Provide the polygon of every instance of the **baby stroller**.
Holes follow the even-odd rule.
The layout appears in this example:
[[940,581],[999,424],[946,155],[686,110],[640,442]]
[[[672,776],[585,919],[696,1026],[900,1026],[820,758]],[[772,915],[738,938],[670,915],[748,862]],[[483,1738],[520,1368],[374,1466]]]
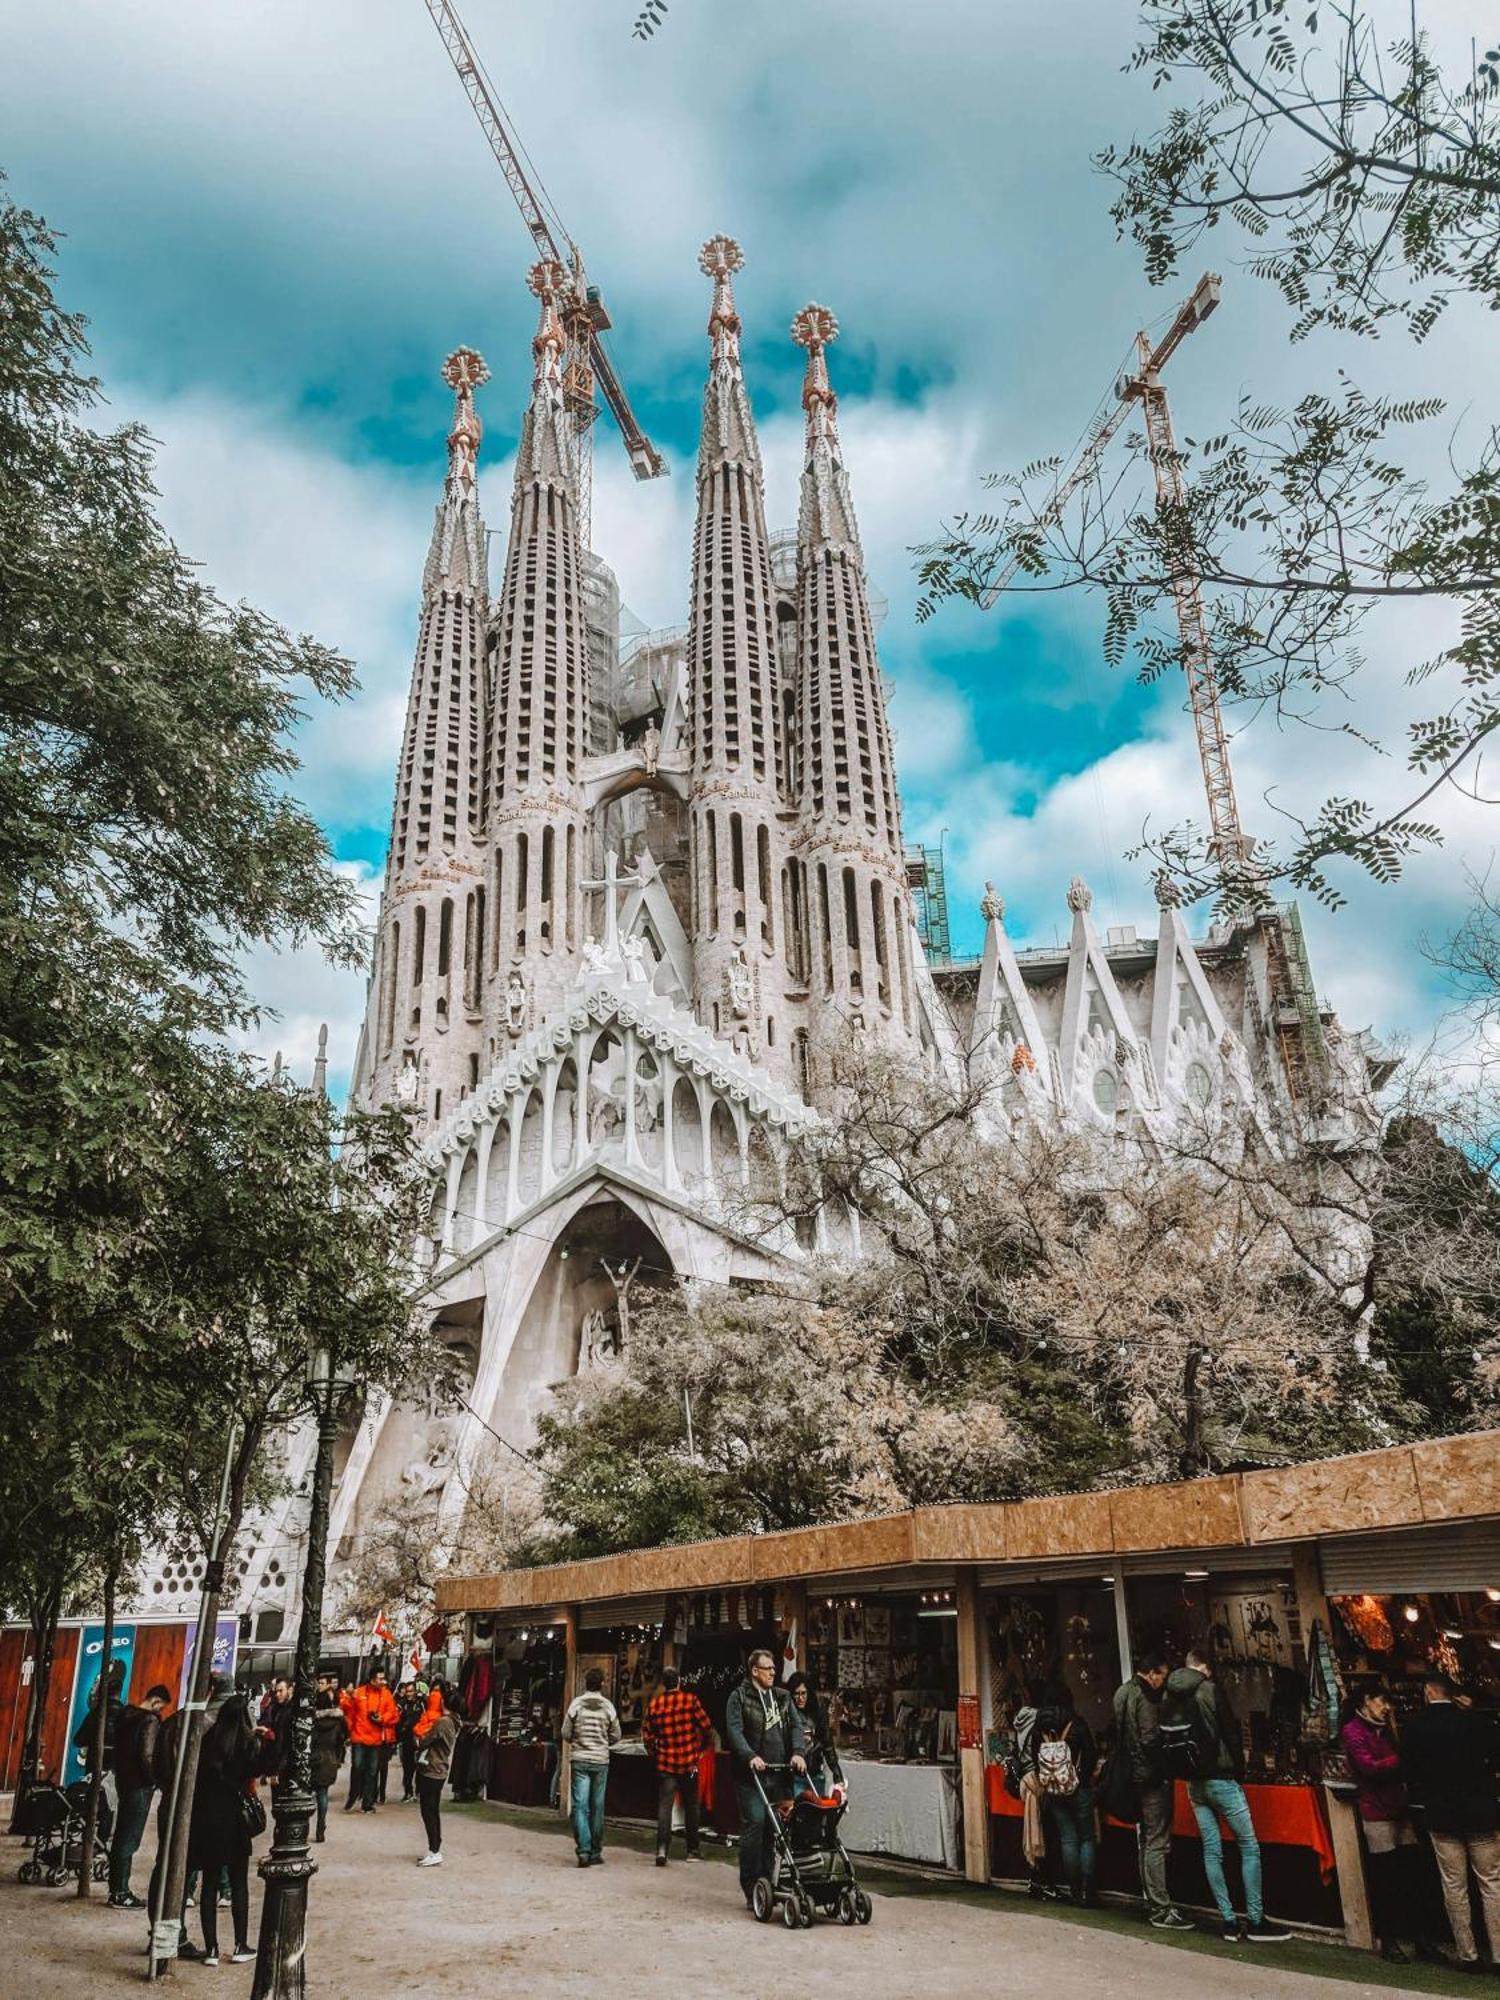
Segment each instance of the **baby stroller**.
[[[757,1921],[768,1922],[779,1902],[786,1928],[811,1928],[817,1913],[834,1914],[843,1925],[868,1925],[874,1913],[871,1899],[858,1883],[851,1858],[839,1838],[838,1827],[848,1806],[845,1797],[823,1797],[810,1787],[789,1801],[770,1798],[759,1772],[751,1772],[766,1807],[771,1844],[770,1874],[757,1877],[752,1889],[752,1909]],[[767,1771],[785,1772],[787,1765],[767,1766]]]
[[[77,1872],[86,1822],[88,1785],[84,1780],[65,1789],[51,1783],[36,1784],[26,1793],[21,1825],[31,1848],[28,1857],[17,1869],[20,1883],[58,1886]],[[107,1801],[101,1798],[92,1869],[93,1880],[102,1881],[108,1877],[108,1841],[113,1819]]]

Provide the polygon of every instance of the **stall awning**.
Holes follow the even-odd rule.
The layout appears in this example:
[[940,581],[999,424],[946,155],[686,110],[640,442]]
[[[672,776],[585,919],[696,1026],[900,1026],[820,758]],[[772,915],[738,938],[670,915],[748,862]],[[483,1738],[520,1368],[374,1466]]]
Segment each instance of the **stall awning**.
[[1372,1593],[1460,1591],[1500,1587],[1500,1522],[1485,1521],[1430,1528],[1331,1538],[1318,1544],[1325,1591],[1331,1596]]
[[579,1614],[579,1625],[582,1631],[661,1624],[665,1616],[665,1597],[657,1595],[596,1602],[583,1607]]

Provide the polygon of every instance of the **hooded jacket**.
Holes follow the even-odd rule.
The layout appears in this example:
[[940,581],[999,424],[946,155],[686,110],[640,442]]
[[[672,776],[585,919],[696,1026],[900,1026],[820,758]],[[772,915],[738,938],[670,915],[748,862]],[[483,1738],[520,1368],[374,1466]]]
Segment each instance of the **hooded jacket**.
[[562,1740],[572,1745],[572,1761],[574,1765],[608,1766],[611,1746],[621,1740],[622,1732],[617,1713],[612,1703],[600,1691],[590,1690],[576,1697],[567,1710],[561,1730]]
[[1165,1687],[1163,1716],[1166,1703],[1191,1700],[1196,1703],[1205,1724],[1204,1733],[1218,1743],[1217,1757],[1212,1769],[1203,1773],[1204,1777],[1244,1779],[1244,1755],[1237,1718],[1217,1682],[1193,1668],[1181,1667],[1171,1671]]
[[1161,1705],[1164,1689],[1153,1691],[1134,1673],[1116,1692],[1113,1705],[1118,1740],[1122,1746],[1131,1778],[1138,1787],[1154,1787],[1163,1784],[1165,1776],[1161,1761],[1159,1730]]
[[389,1687],[378,1688],[367,1682],[352,1690],[340,1689],[339,1700],[348,1724],[351,1743],[365,1747],[394,1743],[400,1713]]
[[335,1702],[315,1709],[312,1726],[310,1777],[314,1789],[323,1790],[333,1786],[343,1762],[348,1739],[348,1727],[341,1707]]

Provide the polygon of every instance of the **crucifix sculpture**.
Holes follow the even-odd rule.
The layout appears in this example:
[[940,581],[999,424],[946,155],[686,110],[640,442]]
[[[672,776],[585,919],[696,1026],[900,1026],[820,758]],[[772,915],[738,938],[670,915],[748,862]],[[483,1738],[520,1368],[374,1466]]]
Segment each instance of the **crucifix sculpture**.
[[605,925],[602,946],[603,955],[612,962],[620,958],[619,926],[616,899],[617,891],[643,887],[643,878],[639,873],[623,874],[619,872],[617,851],[611,849],[605,855],[605,871],[603,880],[584,880],[581,885],[587,891],[603,890],[605,894]]

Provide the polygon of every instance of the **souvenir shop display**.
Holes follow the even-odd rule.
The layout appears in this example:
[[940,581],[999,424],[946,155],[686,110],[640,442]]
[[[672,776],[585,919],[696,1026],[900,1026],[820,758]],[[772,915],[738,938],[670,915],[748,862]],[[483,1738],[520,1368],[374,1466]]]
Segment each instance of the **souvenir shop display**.
[[953,1763],[957,1753],[957,1614],[950,1591],[935,1591],[908,1596],[809,1600],[807,1616],[808,1673],[822,1700],[839,1754],[895,1763]]
[[1170,1658],[1181,1661],[1190,1645],[1207,1643],[1216,1676],[1238,1721],[1248,1784],[1301,1783],[1322,1774],[1327,1704],[1314,1690],[1293,1580],[1289,1573],[1231,1574],[1131,1577],[1126,1594],[1133,1648],[1164,1647]]
[[579,1669],[576,1682],[581,1689],[585,1654],[589,1664],[599,1664],[605,1668],[604,1694],[613,1702],[619,1717],[623,1741],[639,1741],[646,1707],[659,1686],[662,1661],[662,1623],[657,1622],[581,1630],[578,1639]]
[[566,1663],[565,1635],[561,1627],[547,1627],[534,1631],[529,1628],[497,1635],[493,1674],[494,1702],[492,1733],[498,1743],[534,1743],[555,1741],[560,1726]]
[[1399,1714],[1421,1706],[1423,1676],[1434,1669],[1448,1678],[1479,1708],[1500,1710],[1500,1587],[1459,1592],[1363,1593],[1331,1597],[1331,1643],[1339,1670],[1349,1682],[1377,1677],[1393,1694]]
[[995,1729],[1005,1732],[1019,1709],[1039,1706],[1058,1691],[1064,1689],[1078,1713],[1098,1735],[1111,1723],[1113,1693],[1121,1677],[1112,1587],[1096,1582],[1062,1584],[994,1594],[983,1606]]

